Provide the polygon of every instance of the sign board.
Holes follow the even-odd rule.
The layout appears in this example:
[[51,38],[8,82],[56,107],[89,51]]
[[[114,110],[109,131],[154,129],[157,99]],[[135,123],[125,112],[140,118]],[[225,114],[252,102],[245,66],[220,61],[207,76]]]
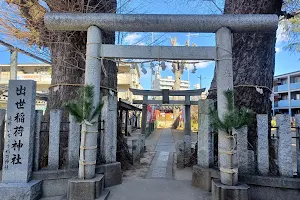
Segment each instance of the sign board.
[[8,103],[6,129],[5,145],[4,150],[2,182],[27,182],[30,180],[32,169],[33,150],[34,128],[35,109],[36,93],[36,82],[31,80],[9,80]]

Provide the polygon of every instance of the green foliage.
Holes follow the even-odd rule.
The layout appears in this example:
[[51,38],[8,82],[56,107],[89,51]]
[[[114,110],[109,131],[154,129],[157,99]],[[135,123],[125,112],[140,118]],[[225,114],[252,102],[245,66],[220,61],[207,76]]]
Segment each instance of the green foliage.
[[284,0],[283,8],[282,9],[285,13],[284,17],[280,17],[279,28],[279,34],[281,31],[284,37],[286,41],[287,39],[288,41],[288,45],[284,47],[285,50],[289,50],[293,52],[300,52],[300,33],[300,11],[299,13],[300,7],[300,1],[298,0]]
[[86,121],[91,122],[100,113],[103,106],[103,103],[99,103],[93,111],[93,107],[94,87],[90,85],[88,85],[79,89],[79,95],[77,99],[71,101],[66,103],[65,106],[66,110],[75,117],[76,121],[81,123],[82,122],[86,120]]
[[249,109],[243,107],[240,109],[235,108],[234,105],[234,95],[233,91],[229,90],[224,92],[227,102],[227,111],[224,115],[222,120],[220,119],[217,111],[213,109],[210,109],[210,117],[212,125],[212,126],[215,130],[219,130],[224,131],[228,133],[232,133],[232,129],[237,129],[241,128],[246,125],[248,125],[252,122],[254,113]]

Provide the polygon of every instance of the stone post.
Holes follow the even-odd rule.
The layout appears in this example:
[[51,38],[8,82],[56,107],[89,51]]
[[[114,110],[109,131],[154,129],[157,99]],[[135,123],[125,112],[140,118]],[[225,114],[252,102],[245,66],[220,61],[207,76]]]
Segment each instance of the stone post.
[[49,139],[49,144],[48,163],[48,168],[54,170],[60,169],[59,168],[59,154],[60,134],[60,129],[62,114],[62,110],[55,109],[57,110],[51,110],[50,113],[50,120]]
[[9,80],[8,102],[6,132],[4,158],[4,165],[2,173],[2,183],[0,183],[0,199],[23,199],[28,200],[39,199],[41,195],[41,181],[35,181],[31,180],[34,150],[35,109],[36,95],[36,82],[31,80],[24,80],[20,81],[16,80]]
[[2,169],[3,163],[3,159],[4,143],[4,134],[5,120],[6,110],[2,109],[0,109],[0,170]]
[[190,115],[191,117],[190,104],[190,96],[185,96],[185,108],[184,106],[185,112],[185,116],[184,133],[185,133],[184,138],[184,164],[187,165],[190,163],[191,153],[191,122]]
[[11,80],[15,80],[17,79],[18,63],[18,53],[16,49],[12,50],[9,52],[11,53],[10,58],[10,78]]
[[147,106],[148,96],[144,95],[143,97],[143,101],[142,116],[142,129],[141,133],[144,134],[146,134],[146,130],[147,118],[147,110],[148,104]]
[[129,122],[128,117],[128,110],[126,110],[125,113],[126,113],[125,120],[125,136],[129,136],[128,131],[128,120]]
[[281,176],[289,177],[293,177],[292,155],[292,148],[291,150],[292,138],[291,131],[290,116],[288,115],[278,114],[276,120],[277,118],[276,124],[278,127],[278,135],[279,139],[278,144],[278,164],[279,172]]
[[256,163],[255,158],[255,154],[253,150],[248,150],[248,167],[249,171],[247,171],[251,174],[254,174],[255,172],[255,168],[256,164],[254,163]]
[[2,182],[16,182],[14,183],[23,182],[27,182],[30,180],[32,171],[33,156],[34,150],[33,151],[35,109],[35,103],[36,85],[35,81],[31,81],[27,80],[25,81],[9,80],[8,104],[7,115],[6,136],[5,141],[4,160],[4,164],[2,176]]
[[248,133],[248,129],[246,126],[232,132],[234,133],[232,134],[236,134],[237,140],[237,151],[238,163],[238,167],[239,173],[244,173],[244,174],[249,172],[249,163],[248,154],[248,141],[247,137]]
[[40,156],[40,135],[42,119],[43,115],[43,111],[41,110],[36,110],[35,113],[35,126],[34,139],[35,137],[34,144],[34,159],[33,170],[35,171],[39,170]]
[[[94,91],[93,108],[95,109],[98,104],[99,104],[100,100],[100,91],[101,69],[101,60],[99,57],[101,54],[102,38],[102,34],[100,29],[95,26],[88,27],[87,36],[86,64],[85,75],[85,84],[94,86]],[[79,178],[91,179],[95,177],[95,169],[97,154],[97,147],[98,139],[97,141],[98,129],[98,120],[91,125],[86,125],[86,132],[81,134],[86,136],[81,138],[80,164],[79,167]],[[98,116],[95,116],[95,119],[98,119]],[[84,131],[84,128],[81,130]]]
[[[224,92],[229,90],[233,90],[233,82],[232,59],[232,35],[231,31],[227,28],[224,27],[219,29],[216,33],[216,45],[217,51],[216,72],[217,94],[217,107],[219,116],[222,121],[223,117],[227,110],[227,100],[224,94]],[[231,155],[230,152],[233,147],[233,138],[228,137],[228,133],[219,130],[218,137],[219,135],[218,144],[218,148],[220,164],[220,173],[221,183],[227,185],[235,185],[238,183],[238,179],[237,166],[235,166],[236,160],[236,155]]]
[[177,159],[176,166],[179,169],[181,169],[185,167],[185,153],[184,155],[185,146],[184,141],[180,140],[176,142],[175,145]]
[[104,145],[100,147],[101,149],[101,156],[102,160],[106,163],[112,163],[116,162],[117,140],[117,97],[108,93],[108,96],[103,96],[102,101],[104,104],[101,113],[101,119],[105,121],[104,126],[104,131],[102,132],[101,139],[101,144]]
[[296,137],[297,135],[296,142],[296,148],[297,164],[297,175],[300,175],[300,114],[296,114],[295,116],[296,124]]
[[257,133],[258,137],[257,142],[257,154],[258,170],[259,174],[264,175],[268,175],[269,171],[269,153],[268,126],[268,115],[266,114],[259,114],[255,117],[257,117]]
[[209,116],[209,112],[213,107],[214,102],[210,99],[205,99],[207,100],[199,100],[198,111],[199,109],[199,118],[198,116],[199,122],[198,143],[197,164],[202,167],[206,167],[207,168],[212,167],[214,161],[213,154],[213,148],[212,131]]
[[142,154],[145,150],[145,135],[140,135],[139,137],[140,141],[140,145],[141,143],[140,148],[140,153]]
[[76,168],[78,168],[79,160],[80,139],[80,123],[78,123],[73,115],[69,114],[69,126],[68,145],[68,165],[69,169]]
[[140,129],[141,127],[141,118],[140,120],[141,115],[140,112],[137,116],[137,128]]
[[133,164],[139,164],[140,162],[140,141],[138,139],[134,139],[133,141],[132,139],[132,152]]

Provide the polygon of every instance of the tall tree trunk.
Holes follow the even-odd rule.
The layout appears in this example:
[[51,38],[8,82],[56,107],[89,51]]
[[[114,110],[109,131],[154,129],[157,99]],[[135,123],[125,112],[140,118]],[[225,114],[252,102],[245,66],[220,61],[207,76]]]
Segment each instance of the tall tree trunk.
[[[85,62],[83,57],[83,53],[86,48],[86,34],[82,32],[74,32],[71,38],[68,33],[56,33],[56,41],[50,47],[51,54],[52,58],[52,87],[49,88],[49,96],[47,104],[47,109],[46,113],[44,117],[44,121],[49,121],[50,118],[49,114],[51,109],[63,109],[63,104],[78,96],[77,92],[78,86],[72,86],[71,84],[83,84],[84,80],[84,72]],[[66,166],[66,160],[68,140],[68,136],[67,132],[62,132],[60,140],[61,141],[60,148],[60,166]],[[49,139],[49,135],[44,133],[41,137],[42,142],[41,149],[42,162],[41,165],[42,167],[47,166],[48,149]],[[68,121],[68,113],[63,111],[63,117],[62,121],[64,122]],[[68,124],[64,123],[62,127],[63,131],[68,129]],[[59,85],[61,84],[69,84],[71,85]]]
[[[182,69],[180,68],[180,64],[178,63],[174,63],[176,67],[175,68],[177,69],[174,69],[175,82],[174,83],[173,90],[180,90],[181,81],[182,73]],[[174,129],[175,129],[179,126],[180,122],[179,117],[179,108],[176,106],[174,106],[173,109],[173,115],[174,121],[172,127]],[[177,98],[175,95],[174,100],[178,100],[178,96]]]
[[[270,95],[272,91],[263,88],[263,94],[257,93],[255,86],[266,86],[272,90],[275,62],[275,54],[276,32],[271,33],[233,33],[233,80],[235,88],[235,104],[238,108],[244,106],[251,109],[258,114],[269,114],[271,117],[271,108]],[[282,6],[282,0],[225,0],[225,14],[279,14]],[[256,152],[257,142],[256,119],[249,128],[248,135],[248,140],[251,146]],[[216,85],[215,75],[211,85],[211,89],[208,98],[216,99],[216,93],[215,89]],[[245,87],[240,85],[250,85]]]
[[[54,41],[50,43],[49,47],[51,52],[52,64],[52,87],[49,88],[49,98],[47,104],[47,111],[45,116],[45,120],[49,121],[49,113],[51,109],[63,109],[63,104],[77,97],[77,92],[78,86],[84,83],[85,58],[86,54],[86,46],[87,32],[51,32]],[[81,12],[102,12],[116,12],[117,5],[116,0],[105,1],[93,0],[88,1],[84,1],[84,3],[87,8],[80,11]],[[104,60],[104,66],[107,77],[102,72],[101,81],[101,86],[112,88],[116,90],[117,86],[117,71],[116,64],[110,61]],[[65,166],[68,136],[65,132],[61,134],[60,155],[60,166]],[[41,151],[42,159],[42,166],[47,166],[48,140],[49,136],[46,134],[42,136],[42,147]],[[114,32],[107,33],[103,32],[103,43],[114,44],[115,40]],[[63,121],[68,121],[68,113],[64,111],[63,114]],[[103,91],[103,95],[107,95],[107,90]],[[55,11],[61,11],[61,10],[52,10]],[[57,7],[53,7],[57,9]]]

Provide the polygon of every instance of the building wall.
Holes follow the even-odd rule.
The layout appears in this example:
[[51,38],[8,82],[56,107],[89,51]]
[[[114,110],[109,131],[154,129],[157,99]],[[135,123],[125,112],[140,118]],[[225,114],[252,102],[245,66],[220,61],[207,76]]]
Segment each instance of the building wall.
[[118,98],[122,98],[122,99],[132,103],[133,100],[142,100],[142,97],[140,96],[134,96],[130,90],[130,88],[137,89],[143,89],[140,83],[139,82],[140,75],[139,70],[137,65],[135,66],[129,64],[125,64],[123,65],[119,65],[118,74]]
[[273,115],[280,113],[288,114],[292,116],[296,114],[300,114],[300,71],[290,73],[277,76],[274,78],[273,91],[273,95],[274,93],[272,100]]
[[[51,65],[47,64],[19,64],[18,67],[17,76],[17,80],[35,80],[37,83],[37,93],[40,94],[46,94],[48,93],[48,89],[51,84]],[[8,83],[10,79],[10,66],[6,64],[1,64],[0,67],[0,85],[1,89],[5,91],[8,87]],[[7,107],[7,91],[0,96],[0,108],[2,109],[6,109]],[[47,102],[41,100],[37,100],[36,105],[36,109],[45,111],[46,110]]]
[[[155,90],[167,89],[172,90],[174,85],[175,81],[172,76],[167,76],[166,78],[162,78],[158,70],[155,75],[155,77],[151,85],[151,88]],[[181,80],[180,89],[181,90],[188,90],[190,88],[190,84],[189,81]]]

